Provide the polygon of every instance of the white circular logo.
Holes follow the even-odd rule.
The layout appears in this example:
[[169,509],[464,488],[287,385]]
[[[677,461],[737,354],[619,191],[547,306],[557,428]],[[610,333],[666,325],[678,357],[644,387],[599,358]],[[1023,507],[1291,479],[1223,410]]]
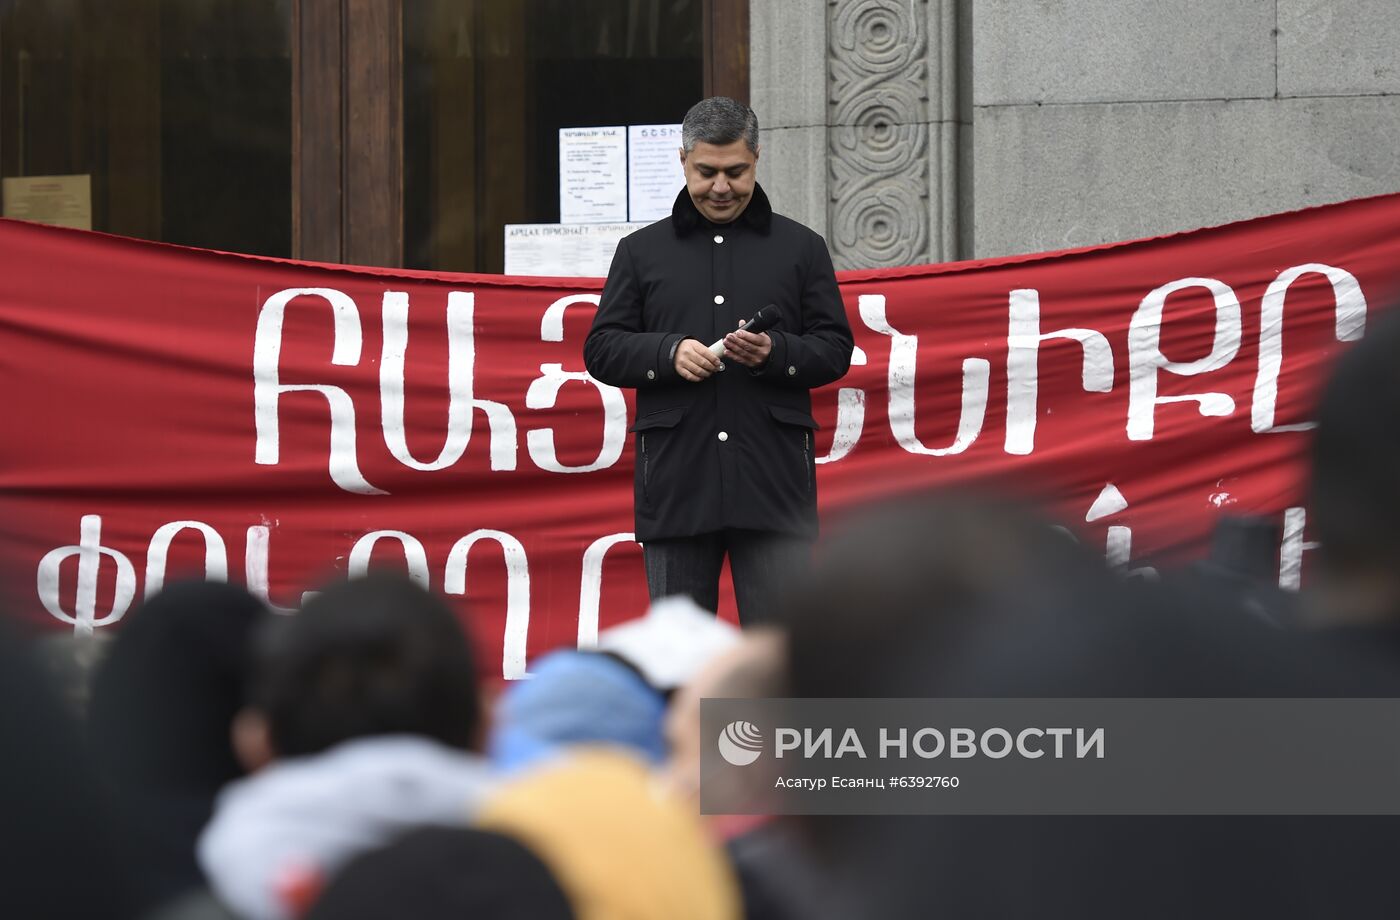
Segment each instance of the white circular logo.
[[723,758],[730,764],[736,766],[744,766],[753,763],[762,753],[762,733],[753,723],[746,721],[735,721],[728,724],[718,737],[718,748]]

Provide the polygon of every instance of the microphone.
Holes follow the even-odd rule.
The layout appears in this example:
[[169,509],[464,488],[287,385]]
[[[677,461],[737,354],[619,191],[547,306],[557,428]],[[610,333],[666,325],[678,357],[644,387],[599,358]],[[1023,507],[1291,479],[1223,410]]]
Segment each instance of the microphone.
[[[757,333],[766,331],[777,326],[781,319],[781,314],[776,305],[771,303],[759,309],[750,320],[745,323],[742,329],[749,332]],[[708,347],[709,352],[716,358],[722,357],[724,350],[724,339],[722,337]]]

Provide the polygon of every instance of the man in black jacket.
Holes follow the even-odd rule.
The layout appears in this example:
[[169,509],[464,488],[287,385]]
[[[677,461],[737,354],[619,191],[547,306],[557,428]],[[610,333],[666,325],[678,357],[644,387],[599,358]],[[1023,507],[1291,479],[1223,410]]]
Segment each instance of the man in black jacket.
[[[718,605],[718,580],[725,554],[729,556],[741,621],[752,623],[771,614],[776,584],[804,568],[817,527],[814,439],[809,390],[838,380],[847,370],[854,344],[825,242],[810,229],[774,213],[755,176],[759,151],[757,119],[751,109],[733,99],[713,97],[694,105],[684,118],[681,155],[687,183],[670,216],[620,241],[585,348],[585,366],[600,382],[636,389],[635,456],[635,536],[642,543],[651,597],[686,594],[713,611]],[[739,327],[760,308],[775,304],[781,321],[769,332],[749,333]],[[724,354],[716,358],[706,345],[723,337]]]

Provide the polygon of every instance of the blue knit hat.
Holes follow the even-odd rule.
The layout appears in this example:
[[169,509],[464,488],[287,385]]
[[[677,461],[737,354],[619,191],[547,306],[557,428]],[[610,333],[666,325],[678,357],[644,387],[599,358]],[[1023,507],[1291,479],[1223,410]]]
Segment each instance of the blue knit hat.
[[534,677],[512,684],[498,701],[488,749],[492,762],[505,772],[520,769],[554,754],[566,746],[582,744],[606,744],[620,746],[652,762],[661,763],[667,751],[662,728],[666,706],[663,696],[627,665],[607,654],[566,650],[549,654],[532,667]]

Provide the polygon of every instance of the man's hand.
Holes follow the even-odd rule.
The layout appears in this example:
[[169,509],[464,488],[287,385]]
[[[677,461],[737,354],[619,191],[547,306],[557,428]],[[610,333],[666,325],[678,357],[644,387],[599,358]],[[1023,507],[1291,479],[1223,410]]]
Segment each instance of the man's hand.
[[746,321],[741,321],[739,329],[724,338],[726,356],[751,369],[755,369],[765,365],[772,350],[772,341],[767,333],[746,333],[742,328]]
[[683,379],[694,383],[703,381],[723,366],[721,360],[712,355],[706,346],[694,339],[683,339],[677,348],[674,361],[674,368]]

